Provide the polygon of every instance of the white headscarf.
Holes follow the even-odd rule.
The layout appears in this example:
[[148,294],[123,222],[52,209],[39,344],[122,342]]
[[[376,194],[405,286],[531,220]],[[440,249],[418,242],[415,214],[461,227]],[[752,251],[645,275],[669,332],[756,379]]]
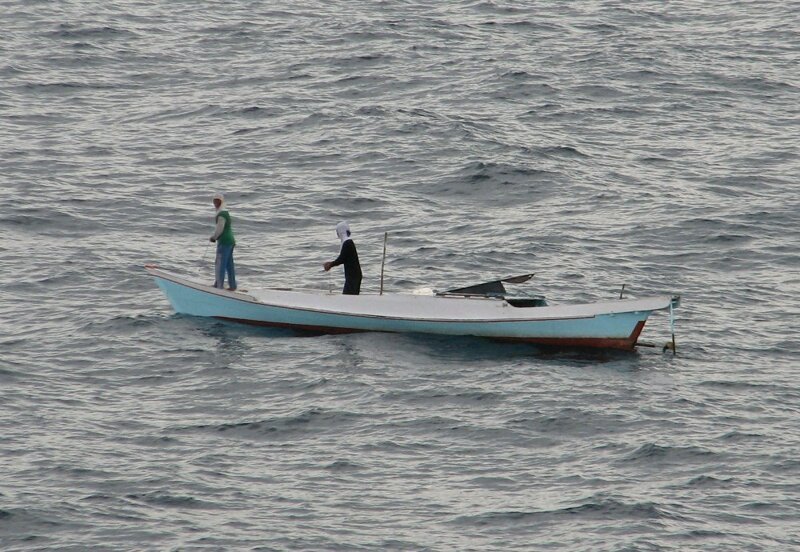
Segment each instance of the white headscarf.
[[218,212],[224,209],[225,209],[225,201],[224,196],[223,194],[218,192],[214,194],[212,200],[220,200],[220,205],[216,212]]
[[336,227],[336,231],[337,235],[341,241],[343,243],[349,239],[351,239],[351,233],[349,225],[346,221],[343,221],[338,223]]

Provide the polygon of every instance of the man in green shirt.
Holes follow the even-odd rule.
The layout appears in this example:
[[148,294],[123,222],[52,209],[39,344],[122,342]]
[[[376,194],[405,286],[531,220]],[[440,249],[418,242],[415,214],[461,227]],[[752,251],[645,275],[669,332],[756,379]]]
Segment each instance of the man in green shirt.
[[232,219],[225,203],[224,196],[220,193],[216,193],[213,198],[213,203],[216,210],[215,220],[216,224],[215,231],[210,240],[212,243],[217,242],[217,248],[215,262],[215,279],[214,288],[224,289],[225,273],[227,273],[229,284],[229,290],[234,291],[237,289],[233,256],[233,252],[235,245],[235,240],[232,227]]

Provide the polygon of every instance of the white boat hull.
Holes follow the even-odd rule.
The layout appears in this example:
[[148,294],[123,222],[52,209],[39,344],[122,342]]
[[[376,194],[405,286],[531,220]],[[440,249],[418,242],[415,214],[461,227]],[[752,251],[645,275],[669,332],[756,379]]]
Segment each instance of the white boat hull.
[[432,334],[477,336],[506,341],[528,342],[545,345],[623,349],[633,349],[648,317],[653,310],[668,308],[672,300],[669,296],[576,305],[529,307],[514,307],[503,299],[401,295],[368,295],[350,296],[319,292],[265,289],[244,293],[225,291],[191,281],[154,267],[147,268],[165,294],[176,312],[195,316],[210,317],[258,326],[280,327],[327,333],[342,333],[366,331],[427,333]]

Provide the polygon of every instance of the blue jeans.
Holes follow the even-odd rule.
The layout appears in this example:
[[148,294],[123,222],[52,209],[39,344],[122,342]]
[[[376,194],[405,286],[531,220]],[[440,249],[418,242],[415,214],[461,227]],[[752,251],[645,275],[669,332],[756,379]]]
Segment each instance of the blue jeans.
[[216,257],[215,262],[215,280],[214,287],[222,289],[224,287],[225,273],[227,273],[230,289],[236,289],[236,284],[234,263],[233,256],[234,245],[225,245],[217,243]]

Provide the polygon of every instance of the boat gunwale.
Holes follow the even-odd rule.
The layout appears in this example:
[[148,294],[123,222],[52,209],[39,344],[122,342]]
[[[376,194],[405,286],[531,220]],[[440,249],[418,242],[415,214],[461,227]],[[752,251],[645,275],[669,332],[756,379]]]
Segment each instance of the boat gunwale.
[[[291,306],[275,304],[262,301],[253,296],[238,292],[215,288],[209,288],[202,284],[198,284],[153,267],[145,267],[153,277],[169,281],[175,284],[187,287],[199,292],[260,306],[329,315],[335,315],[384,320],[398,320],[416,322],[501,324],[532,322],[542,322],[566,320],[586,320],[604,316],[647,312],[647,317],[655,310],[664,309],[640,309],[603,313],[581,316],[560,316],[535,318],[479,319],[465,319],[447,318],[443,319],[431,318],[416,318],[400,316],[391,316],[376,314],[323,310],[300,306]],[[502,300],[498,298],[491,298],[495,300]],[[308,293],[306,292],[293,292],[297,293]]]

